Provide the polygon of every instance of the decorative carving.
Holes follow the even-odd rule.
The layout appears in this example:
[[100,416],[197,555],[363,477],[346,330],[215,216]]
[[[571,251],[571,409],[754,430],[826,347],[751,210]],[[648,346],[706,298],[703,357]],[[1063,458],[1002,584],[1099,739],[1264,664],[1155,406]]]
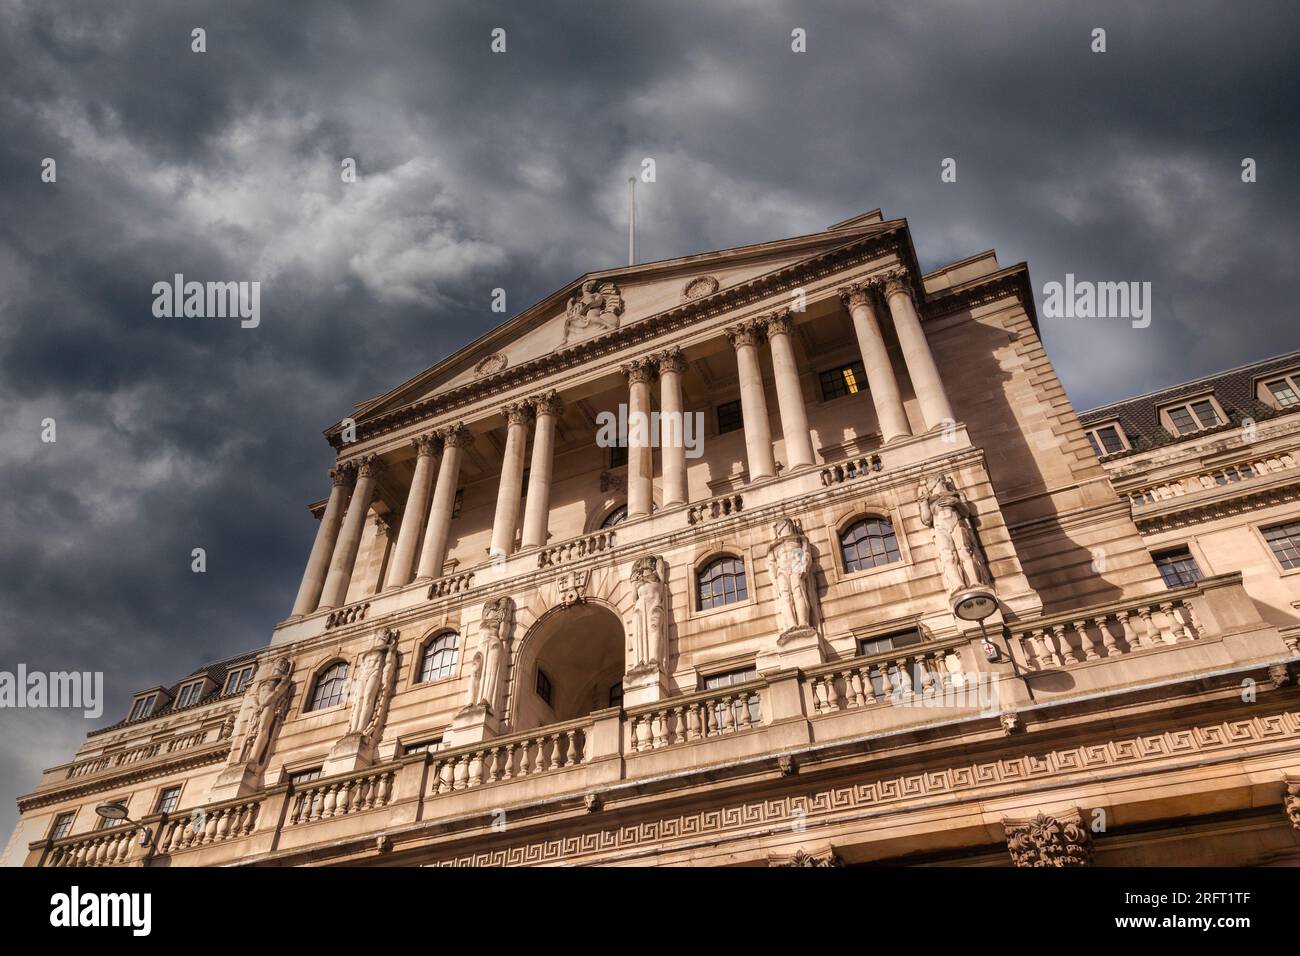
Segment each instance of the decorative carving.
[[616,475],[608,471],[601,471],[599,478],[599,487],[601,492],[604,493],[612,489],[626,492],[626,481],[624,477],[620,475]]
[[942,573],[944,585],[949,594],[971,587],[991,587],[991,580],[972,527],[973,510],[964,496],[956,487],[951,477],[945,475],[929,481],[923,479],[918,488],[917,495],[922,523],[932,530],[932,538]]
[[768,867],[791,868],[828,868],[843,867],[843,862],[830,846],[818,850],[810,851],[800,848],[792,855],[773,855],[768,858]]
[[356,469],[352,463],[341,463],[329,470],[329,474],[332,486],[338,486],[349,487],[355,483],[356,477]]
[[657,361],[660,374],[667,372],[673,372],[684,373],[688,366],[681,348],[674,347],[658,353],[655,357]]
[[763,324],[761,320],[752,320],[727,327],[724,332],[735,350],[748,345],[758,346],[763,342]]
[[360,457],[348,463],[355,466],[358,477],[379,477],[386,469],[386,463],[373,452]]
[[275,663],[267,676],[257,681],[254,692],[246,701],[244,711],[245,725],[240,744],[231,748],[228,764],[234,766],[242,764],[256,771],[264,768],[272,740],[286,716],[292,692],[292,661],[284,656]]
[[778,766],[782,776],[792,776],[798,773],[798,764],[794,756],[790,754],[783,754],[778,757]]
[[485,704],[491,714],[503,715],[507,671],[510,661],[510,643],[512,639],[515,611],[514,600],[507,595],[486,600],[481,614],[480,623],[485,651],[480,692],[476,703]]
[[563,412],[564,404],[556,390],[551,390],[532,399],[531,402],[536,416],[547,415],[558,416]]
[[684,287],[682,291],[682,301],[689,301],[711,295],[719,289],[720,285],[719,280],[710,274],[692,278]]
[[1268,670],[1269,676],[1274,688],[1280,688],[1291,682],[1292,678],[1289,667],[1285,662],[1269,665]]
[[485,357],[474,366],[475,376],[480,377],[491,375],[504,370],[509,364],[507,356],[503,353],[498,352]]
[[1060,818],[1039,813],[1032,821],[1003,821],[1009,852],[1015,865],[1019,867],[1058,867],[1085,866],[1091,863],[1092,852],[1090,831],[1076,810],[1072,817]]
[[771,314],[763,320],[765,332],[769,339],[774,335],[791,334],[794,326],[793,315],[789,308],[785,308]]
[[1286,778],[1286,787],[1284,795],[1284,808],[1291,824],[1296,830],[1300,830],[1300,779]]
[[465,449],[470,447],[474,442],[474,436],[464,423],[458,422],[441,431],[441,435],[446,446]]
[[631,665],[628,671],[663,666],[666,662],[666,565],[662,557],[648,556],[637,559],[633,565],[630,580],[634,594],[634,603],[631,613],[626,620],[627,633],[631,649]]
[[533,407],[529,401],[520,401],[504,405],[502,409],[510,426],[522,425],[527,426],[533,418]]
[[395,686],[398,654],[396,646],[399,632],[388,627],[376,635],[369,646],[358,658],[349,687],[350,718],[348,735],[357,735],[370,741],[375,740],[383,725]]
[[599,794],[595,793],[589,793],[584,796],[584,805],[588,813],[598,812],[603,806],[603,801]]
[[464,709],[468,710],[477,706],[482,696],[482,680],[484,661],[482,653],[477,651],[467,664],[465,670],[466,688]]
[[580,291],[571,296],[567,303],[562,344],[566,345],[576,340],[591,335],[619,328],[619,317],[623,309],[623,302],[617,286],[612,281],[599,284],[593,280],[587,280],[582,285]]
[[1004,734],[1009,736],[1023,729],[1018,713],[1008,712],[1000,714],[1000,721]]
[[798,523],[790,518],[784,518],[773,525],[774,542],[767,554],[766,562],[768,573],[773,585],[773,598],[778,624],[778,634],[783,635],[793,630],[814,628],[816,620],[815,591],[812,575],[813,565],[807,539]]
[[837,293],[845,306],[850,311],[854,308],[870,305],[873,292],[871,285],[867,283],[854,283],[837,289]]
[[652,358],[639,358],[620,366],[620,370],[628,380],[629,385],[643,383],[653,383],[658,371],[658,365],[656,360]]
[[416,451],[417,457],[431,457],[441,453],[443,445],[443,437],[437,433],[430,433],[417,436],[412,439],[411,444]]
[[577,571],[570,571],[560,576],[557,582],[560,603],[564,606],[570,606],[585,602],[585,593],[590,574],[590,570],[579,570]]
[[886,298],[895,294],[904,294],[914,301],[911,278],[909,274],[905,269],[897,268],[885,273],[878,278]]

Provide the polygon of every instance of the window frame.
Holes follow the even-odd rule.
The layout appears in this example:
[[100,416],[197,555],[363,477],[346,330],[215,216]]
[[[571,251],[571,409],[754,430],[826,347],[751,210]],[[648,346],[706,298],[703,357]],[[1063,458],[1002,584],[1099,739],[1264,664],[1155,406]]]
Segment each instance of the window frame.
[[[458,676],[461,663],[461,633],[454,628],[448,627],[440,627],[426,636],[419,646],[419,652],[415,657],[415,666],[412,685],[421,686],[454,679]],[[451,653],[451,660],[438,666],[437,671],[447,668],[447,673],[435,674],[425,678],[425,662],[432,651],[434,655],[444,653],[449,649]],[[446,638],[453,638],[453,645],[449,648],[444,646],[433,651],[434,645]]]
[[[1186,396],[1158,407],[1158,416],[1162,425],[1168,433],[1178,440],[1217,428],[1229,423],[1229,419],[1212,391],[1200,394]],[[1216,423],[1205,425],[1193,406],[1207,402],[1217,418]],[[1188,417],[1194,427],[1184,431],[1177,424],[1173,416],[1175,411],[1180,411]]]
[[[308,693],[305,696],[303,713],[321,713],[346,705],[348,679],[351,675],[351,664],[342,658],[334,658],[316,668]],[[340,681],[339,696],[330,703],[317,704],[320,688],[327,675],[342,665],[343,671],[341,677],[329,679]]]
[[[698,615],[715,613],[744,606],[753,602],[754,590],[747,556],[740,552],[728,550],[720,550],[711,552],[693,565],[691,579],[691,610]],[[715,565],[727,560],[738,562],[743,576],[745,592],[743,597],[707,607],[702,606],[701,597],[702,574]]]
[[[1294,367],[1262,375],[1256,377],[1255,390],[1257,399],[1282,413],[1300,410],[1300,368]],[[1284,382],[1298,401],[1289,404],[1282,404],[1270,387],[1270,383]]]
[[[149,718],[157,708],[158,692],[151,692],[134,698],[128,715],[127,722],[135,722]],[[146,704],[141,712],[137,715],[137,709]]]
[[[717,435],[730,434],[737,431],[744,432],[743,408],[740,398],[728,401],[717,403],[714,407],[714,414]],[[735,407],[735,424],[730,427],[723,429],[723,408],[730,409]]]
[[[831,402],[854,395],[866,394],[869,390],[864,362],[859,358],[836,364],[826,368],[818,370],[817,375],[819,394],[822,403]],[[840,376],[839,382],[845,386],[845,391],[832,395],[827,395],[827,376],[837,376],[837,372]],[[844,383],[842,372],[853,372],[859,379],[853,383]]]
[[[77,816],[77,809],[59,811],[53,818],[48,832],[47,839],[54,841],[62,839],[70,835]],[[61,822],[66,818],[67,826],[62,833],[57,832]]]
[[[1117,420],[1109,420],[1090,425],[1085,427],[1085,433],[1094,452],[1098,458],[1104,458],[1123,453],[1132,449],[1132,445],[1121,423]],[[1100,433],[1107,430],[1113,430],[1120,443],[1120,447],[1114,450],[1107,450],[1106,444]]]
[[[1300,574],[1300,561],[1294,567],[1287,567],[1274,549],[1267,535],[1269,531],[1290,526],[1296,526],[1300,529],[1300,514],[1283,518],[1271,520],[1267,523],[1255,524],[1252,527],[1262,546],[1269,556],[1279,575],[1286,576]],[[1296,537],[1300,541],[1300,530],[1298,530]]]
[[[857,513],[837,526],[835,534],[835,545],[841,570],[846,577],[872,572],[904,563],[905,554],[896,524],[890,515],[867,511]],[[864,567],[850,568],[844,550],[844,537],[850,530],[858,525],[873,522],[887,524],[891,531],[897,556],[894,560],[890,560]]]
[[[160,788],[155,798],[154,805],[154,813],[165,813],[169,815],[173,813],[177,808],[184,789],[183,784],[172,784]],[[170,808],[163,808],[164,797],[174,791],[175,793],[175,800]]]
[[202,689],[206,679],[201,679],[186,682],[178,688],[174,709],[180,709],[195,706],[203,697]]
[[549,708],[554,712],[554,683],[542,667],[535,665],[534,694]]
[[[247,688],[253,677],[254,665],[251,663],[229,670],[223,683],[222,696],[237,694]],[[240,678],[237,688],[232,690],[230,686],[233,678]]]
[[[1151,552],[1151,558],[1161,576],[1163,582],[1169,590],[1193,586],[1206,576],[1196,557],[1192,552],[1190,544],[1169,544]],[[1161,562],[1166,559],[1177,558],[1181,561],[1185,555],[1185,560],[1190,561],[1194,573],[1190,580],[1182,580],[1186,575],[1183,569],[1174,569],[1179,581],[1171,582],[1170,577],[1165,575],[1165,566],[1174,567]]]

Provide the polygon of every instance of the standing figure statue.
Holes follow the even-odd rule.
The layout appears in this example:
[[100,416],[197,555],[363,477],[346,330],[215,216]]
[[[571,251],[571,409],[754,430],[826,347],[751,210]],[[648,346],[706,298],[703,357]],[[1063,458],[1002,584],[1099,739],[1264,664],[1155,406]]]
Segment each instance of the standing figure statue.
[[932,529],[932,537],[939,561],[945,588],[950,595],[965,588],[980,586],[991,587],[991,580],[974,534],[972,523],[973,510],[965,497],[956,487],[951,477],[946,475],[930,480],[922,480],[917,493],[922,524]]
[[466,665],[465,672],[465,677],[467,681],[464,710],[468,710],[479,705],[481,697],[484,660],[481,652],[476,652]]
[[563,340],[565,345],[588,334],[616,329],[619,324],[619,316],[623,307],[617,286],[611,282],[600,284],[593,280],[588,280],[583,283],[579,292],[570,297],[567,304]]
[[389,628],[376,635],[371,644],[358,658],[349,689],[349,699],[351,710],[348,734],[370,739],[381,729],[394,688],[397,666],[397,631]]
[[514,620],[514,602],[508,595],[485,601],[480,621],[485,649],[485,656],[482,666],[481,687],[478,693],[478,699],[470,702],[484,704],[492,715],[501,716],[504,711],[504,695],[508,667],[510,662],[510,649]]
[[285,656],[277,661],[270,674],[258,681],[251,696],[251,711],[241,747],[232,747],[230,765],[243,764],[259,770],[265,765],[272,739],[287,713],[289,701],[292,693],[292,662]]
[[814,628],[816,615],[814,583],[812,576],[812,562],[808,542],[799,525],[791,518],[784,518],[773,525],[774,542],[767,554],[766,565],[774,590],[774,599],[779,635],[797,629]]
[[666,612],[665,607],[666,565],[661,557],[647,556],[637,560],[632,567],[630,578],[634,593],[634,605],[627,622],[632,658],[630,670],[652,665],[659,666],[666,664]]

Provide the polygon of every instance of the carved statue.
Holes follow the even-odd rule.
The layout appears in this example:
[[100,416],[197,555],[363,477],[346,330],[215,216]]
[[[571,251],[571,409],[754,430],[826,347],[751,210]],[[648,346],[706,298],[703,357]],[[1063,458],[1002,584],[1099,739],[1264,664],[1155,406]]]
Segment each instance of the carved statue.
[[495,715],[502,715],[504,707],[504,693],[510,657],[509,645],[512,638],[515,605],[508,595],[485,601],[480,622],[485,648],[485,657],[482,667],[481,686],[476,703],[481,702]]
[[627,623],[632,652],[631,668],[654,664],[662,665],[666,663],[666,612],[665,607],[666,577],[666,565],[661,557],[649,556],[638,559],[634,564],[630,576],[636,602]]
[[478,705],[481,699],[482,679],[484,662],[482,653],[477,651],[468,663],[466,670],[467,683],[465,707],[470,708]]
[[581,290],[569,298],[567,305],[562,345],[588,335],[618,328],[620,315],[623,308],[622,299],[616,285],[610,281],[600,284],[593,280],[587,280],[582,285]]
[[989,575],[974,534],[971,520],[973,512],[969,503],[955,485],[950,476],[942,476],[931,481],[922,480],[918,488],[918,499],[922,524],[932,529],[933,540],[939,560],[945,587],[949,593],[976,586],[991,587]]
[[264,766],[268,755],[271,741],[286,715],[292,691],[292,662],[286,657],[276,662],[270,674],[258,681],[251,697],[251,715],[240,747],[232,747],[230,765],[243,763],[259,769]]
[[796,629],[815,627],[815,594],[812,576],[812,562],[807,539],[798,524],[790,518],[784,518],[773,525],[774,542],[767,555],[766,562],[768,573],[773,583],[775,607],[780,635]]
[[397,631],[389,628],[376,635],[371,644],[358,658],[349,689],[351,713],[348,733],[370,738],[381,728],[395,685],[397,665]]

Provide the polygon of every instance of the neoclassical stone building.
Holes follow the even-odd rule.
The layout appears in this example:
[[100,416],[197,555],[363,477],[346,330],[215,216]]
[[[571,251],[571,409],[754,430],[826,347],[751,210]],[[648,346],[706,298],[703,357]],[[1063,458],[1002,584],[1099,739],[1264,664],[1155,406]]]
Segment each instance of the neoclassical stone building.
[[[1300,353],[1077,416],[1043,350],[1026,265],[1000,266],[991,251],[922,274],[905,223],[875,211],[812,235],[586,275],[328,429],[337,457],[296,601],[268,646],[139,693],[124,721],[91,734],[72,762],[50,769],[27,796],[9,855],[32,866],[289,865],[854,865],[895,863],[989,865],[1300,863],[1300,499]],[[96,805],[120,803],[130,819],[101,825]]]

